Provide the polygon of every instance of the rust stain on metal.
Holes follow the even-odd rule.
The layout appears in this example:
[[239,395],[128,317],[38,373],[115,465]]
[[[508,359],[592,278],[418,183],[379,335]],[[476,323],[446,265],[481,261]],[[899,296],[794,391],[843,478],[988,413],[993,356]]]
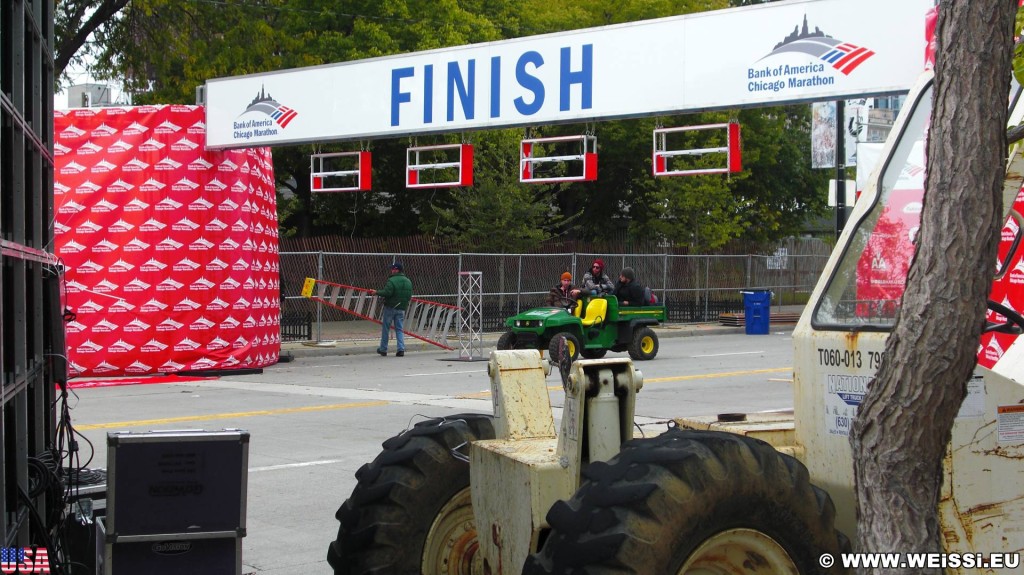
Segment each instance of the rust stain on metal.
[[846,341],[846,345],[848,349],[853,350],[857,348],[858,344],[859,336],[860,332],[854,331],[850,332],[846,332],[844,335],[844,340]]
[[503,547],[501,537],[501,528],[499,524],[492,524],[492,540],[499,550],[498,559],[497,574],[504,574],[502,554],[500,552]]
[[1014,502],[1024,500],[1024,496],[1001,502],[979,505],[968,510],[964,515],[971,516],[984,514],[988,516],[1000,516],[1005,514],[1005,507]]
[[946,521],[942,521],[944,539],[947,543],[947,547],[960,544],[961,538],[957,533],[957,527],[963,530],[963,538],[968,542],[976,541],[979,536],[996,528],[998,521],[993,520],[1005,517],[1015,512],[1012,510],[1020,506],[1019,502],[1024,501],[1024,496],[1005,501],[978,505],[962,512],[954,505],[952,507],[957,525],[948,525]]
[[1009,453],[1005,447],[998,446],[993,449],[981,451],[985,456],[993,456],[1002,457],[1008,459],[1024,460],[1024,454],[1016,453]]
[[970,442],[957,448],[958,453],[962,449],[970,449],[974,452],[977,452],[972,448],[992,435],[996,422],[992,420],[979,427],[975,432]]

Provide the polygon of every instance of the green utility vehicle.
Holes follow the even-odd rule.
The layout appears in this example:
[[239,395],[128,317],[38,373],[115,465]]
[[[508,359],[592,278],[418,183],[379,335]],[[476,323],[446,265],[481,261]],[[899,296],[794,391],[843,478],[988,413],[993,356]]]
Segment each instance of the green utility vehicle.
[[666,309],[664,305],[653,305],[637,307],[620,307],[617,299],[613,294],[583,298],[579,300],[563,299],[561,307],[537,307],[514,316],[505,321],[509,330],[500,337],[497,344],[497,350],[524,349],[548,350],[550,359],[559,358],[558,351],[562,338],[573,362],[580,356],[586,359],[600,359],[609,351],[618,352],[627,351],[633,360],[651,360],[657,355],[659,344],[657,334],[651,327],[666,320]]

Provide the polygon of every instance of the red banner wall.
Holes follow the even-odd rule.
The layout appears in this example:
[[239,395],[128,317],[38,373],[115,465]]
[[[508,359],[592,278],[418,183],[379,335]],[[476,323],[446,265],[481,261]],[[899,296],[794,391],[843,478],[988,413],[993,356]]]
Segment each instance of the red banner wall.
[[276,200],[271,155],[267,148],[214,152],[205,151],[205,110],[195,106],[145,106],[70,110],[55,112],[54,135],[55,251],[64,264],[67,306],[75,318],[66,324],[68,356],[73,375],[116,375],[262,367],[276,362],[280,351],[278,251]]
[[[1003,225],[996,266],[996,276],[988,299],[1020,313],[1024,310],[1024,247],[1019,240],[1022,231],[1018,221],[1013,216],[1009,216]],[[992,368],[1020,335],[995,332],[982,333],[978,351],[978,363],[985,367]],[[1017,214],[1024,214],[1024,189],[1021,189],[1015,199],[1012,207]],[[1008,319],[996,311],[988,310],[986,320],[995,323],[1005,323]]]

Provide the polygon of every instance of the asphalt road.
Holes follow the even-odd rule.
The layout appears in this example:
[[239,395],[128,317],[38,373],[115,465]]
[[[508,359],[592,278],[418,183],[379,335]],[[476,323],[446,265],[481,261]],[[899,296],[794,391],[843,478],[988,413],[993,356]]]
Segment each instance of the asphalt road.
[[[464,412],[492,412],[485,362],[459,362],[454,352],[422,351],[399,358],[367,354],[308,357],[266,368],[261,375],[234,376],[187,383],[112,386],[77,390],[71,401],[73,424],[96,448],[90,467],[106,467],[106,433],[121,430],[213,429],[238,428],[250,431],[246,537],[243,543],[243,572],[264,575],[331,574],[325,553],[338,528],[333,514],[355,486],[354,471],[377,455],[381,443],[421,418]],[[646,382],[638,398],[637,421],[656,428],[672,417],[792,409],[792,338],[789,329],[755,337],[742,334],[663,338],[656,360],[636,363]],[[546,378],[553,406],[561,406],[562,397],[557,371]]]

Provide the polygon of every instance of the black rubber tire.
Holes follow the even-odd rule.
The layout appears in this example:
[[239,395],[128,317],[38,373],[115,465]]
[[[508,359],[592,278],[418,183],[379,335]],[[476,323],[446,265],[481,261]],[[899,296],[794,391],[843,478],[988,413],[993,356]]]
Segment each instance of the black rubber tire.
[[606,354],[608,350],[606,349],[591,349],[583,348],[580,352],[583,358],[588,359],[599,359],[603,358]]
[[557,364],[559,360],[559,340],[564,337],[570,345],[571,351],[571,357],[570,361],[576,361],[579,357],[582,347],[579,338],[575,335],[569,332],[561,332],[551,337],[548,345],[549,361]]
[[351,495],[338,509],[336,516],[340,524],[337,538],[328,548],[327,559],[336,575],[352,575],[390,573],[403,574],[420,573],[427,535],[439,511],[454,497],[469,486],[469,463],[453,457],[452,450],[468,455],[468,441],[494,438],[492,415],[466,413],[422,421],[409,430],[384,442],[382,452],[370,463],[363,465],[355,474],[358,482]]
[[658,437],[628,441],[621,452],[607,463],[593,462],[583,471],[584,483],[570,501],[558,501],[546,515],[552,529],[541,551],[528,557],[522,574],[677,574],[693,552],[710,537],[730,529],[754,529],[770,537],[781,546],[797,566],[799,574],[842,573],[842,568],[822,569],[819,565],[820,554],[849,551],[849,541],[834,528],[835,508],[828,494],[810,483],[807,469],[792,457],[780,453],[765,442],[725,432],[672,430]]
[[512,331],[507,331],[499,337],[496,346],[496,350],[509,350],[516,349],[516,334]]
[[655,358],[659,349],[659,342],[657,334],[650,328],[645,326],[639,328],[634,331],[633,336],[627,348],[630,357],[634,360],[650,360]]

